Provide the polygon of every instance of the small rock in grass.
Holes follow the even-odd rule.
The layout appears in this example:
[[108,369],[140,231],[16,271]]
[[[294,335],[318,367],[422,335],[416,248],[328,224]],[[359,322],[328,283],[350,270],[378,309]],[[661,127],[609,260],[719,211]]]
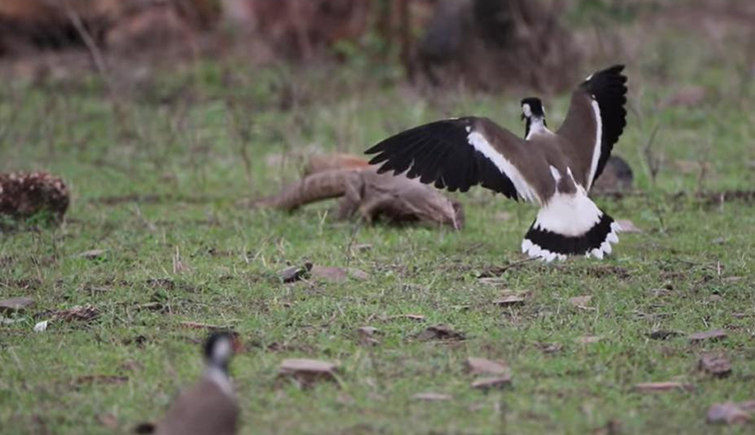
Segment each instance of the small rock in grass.
[[731,362],[725,357],[718,355],[703,355],[700,359],[698,365],[700,369],[715,377],[721,378],[729,376],[732,372]]
[[499,388],[503,388],[511,384],[512,379],[510,374],[500,376],[490,377],[481,378],[474,381],[471,385],[471,387],[476,389],[487,390]]
[[506,365],[496,361],[492,361],[484,358],[470,357],[466,361],[466,368],[473,374],[482,374],[501,375],[508,372]]
[[711,424],[743,424],[751,422],[751,415],[739,405],[732,402],[726,402],[724,403],[711,405],[707,412],[706,421]]

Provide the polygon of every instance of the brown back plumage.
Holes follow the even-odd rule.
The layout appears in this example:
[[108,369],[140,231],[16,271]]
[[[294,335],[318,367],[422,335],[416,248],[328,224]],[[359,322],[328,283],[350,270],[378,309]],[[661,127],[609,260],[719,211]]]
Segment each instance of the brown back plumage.
[[239,411],[235,398],[227,394],[214,382],[208,379],[203,379],[198,383],[182,393],[170,407],[163,421],[158,424],[156,434],[161,435],[234,435],[237,430]]

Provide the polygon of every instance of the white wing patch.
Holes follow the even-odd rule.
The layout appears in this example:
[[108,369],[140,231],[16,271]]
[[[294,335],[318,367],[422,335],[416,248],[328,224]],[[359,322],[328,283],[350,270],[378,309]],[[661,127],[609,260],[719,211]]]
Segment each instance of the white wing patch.
[[555,166],[550,165],[549,167],[551,174],[554,179],[555,183],[558,184],[561,178],[562,178],[560,173],[557,168],[553,167]]
[[497,168],[511,180],[515,187],[519,196],[525,200],[531,202],[542,203],[541,199],[533,188],[524,178],[519,170],[499,152],[494,149],[483,135],[477,132],[471,132],[467,137],[469,144],[491,161]]
[[602,121],[600,108],[598,102],[592,98],[591,104],[596,123],[596,135],[591,164],[590,168],[590,172],[588,175],[588,183],[585,187],[588,191],[592,185],[597,168],[601,152],[602,136]]

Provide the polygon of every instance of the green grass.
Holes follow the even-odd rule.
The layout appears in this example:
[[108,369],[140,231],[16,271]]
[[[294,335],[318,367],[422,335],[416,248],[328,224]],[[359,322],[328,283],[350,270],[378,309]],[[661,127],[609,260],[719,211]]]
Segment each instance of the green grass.
[[[326,204],[291,214],[246,209],[242,200],[274,192],[298,171],[297,153],[308,147],[355,152],[402,128],[443,116],[470,113],[490,116],[518,133],[519,95],[480,95],[458,92],[426,100],[394,81],[395,73],[373,78],[360,70],[322,68],[306,72],[233,64],[200,63],[155,78],[151,85],[134,91],[115,108],[105,98],[98,78],[39,87],[17,82],[6,83],[0,103],[0,170],[44,169],[65,177],[75,196],[65,225],[57,230],[21,231],[0,236],[0,297],[32,296],[37,304],[0,330],[0,433],[113,433],[99,418],[111,413],[122,433],[141,421],[158,419],[176,393],[202,371],[198,344],[206,333],[181,326],[186,320],[235,328],[247,349],[233,360],[232,371],[241,403],[245,434],[415,434],[590,433],[616,420],[622,433],[747,433],[752,427],[715,427],[705,424],[705,412],[712,402],[755,400],[754,292],[755,214],[752,203],[737,200],[714,206],[694,197],[695,192],[751,189],[755,181],[755,108],[752,85],[737,73],[737,62],[710,51],[691,68],[676,67],[691,61],[679,53],[630,65],[631,107],[629,125],[615,151],[633,164],[639,194],[622,200],[599,198],[598,204],[616,218],[632,220],[645,233],[623,235],[614,255],[603,262],[577,259],[556,266],[525,262],[505,270],[497,284],[481,282],[477,277],[523,259],[517,248],[535,211],[531,206],[509,202],[479,189],[460,197],[466,207],[467,225],[463,231],[361,225],[331,220]],[[324,383],[305,390],[277,375],[277,365],[288,356],[318,358],[341,363],[340,384]],[[319,265],[356,267],[371,275],[365,282],[281,284],[275,272],[307,260]],[[463,363],[469,355],[506,360],[514,374],[512,387],[486,393],[472,389]],[[96,307],[101,316],[90,322],[52,322],[45,333],[32,333],[35,322],[49,318],[49,312],[86,304]],[[727,340],[692,345],[684,336],[662,341],[648,339],[647,333],[660,329],[694,332],[725,328]],[[732,361],[733,375],[717,380],[696,370],[698,356],[709,351],[722,352]],[[662,103],[684,84],[705,85],[709,96],[697,107],[667,107]],[[466,333],[467,340],[447,343],[418,341],[414,335],[439,322]],[[636,383],[671,380],[693,383],[696,391],[641,394],[632,390]],[[655,125],[661,125],[653,152],[664,159],[657,180],[651,180],[642,152]],[[529,293],[524,306],[504,309],[491,303],[506,290]],[[558,126],[567,108],[568,95],[546,98],[550,123]],[[76,379],[88,374],[128,376],[125,383],[73,386]],[[675,169],[674,160],[707,161],[711,170],[703,177]],[[361,345],[356,328],[369,325],[381,329],[378,346]],[[446,393],[451,401],[422,403],[411,398],[421,392]],[[588,311],[571,306],[569,297],[592,295]],[[424,323],[389,316],[408,313],[425,315]],[[189,271],[174,274],[173,259],[177,253]],[[95,260],[76,256],[90,249],[106,250]],[[353,244],[372,244],[372,250],[351,254]],[[597,344],[579,344],[583,336],[602,336]],[[546,354],[544,345],[559,343],[561,351]]]

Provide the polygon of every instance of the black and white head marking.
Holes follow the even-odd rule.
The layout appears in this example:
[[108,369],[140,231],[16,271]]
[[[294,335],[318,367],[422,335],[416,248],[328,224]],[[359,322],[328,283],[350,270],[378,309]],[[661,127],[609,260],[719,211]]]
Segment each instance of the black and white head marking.
[[526,121],[526,127],[525,138],[529,140],[532,134],[544,133],[548,132],[545,116],[545,110],[540,99],[531,97],[521,100],[522,113],[521,118]]
[[206,363],[205,378],[213,382],[224,392],[229,395],[233,395],[233,388],[228,375],[229,364],[233,353],[233,337],[231,333],[227,332],[217,332],[210,335],[205,344],[204,353]]

